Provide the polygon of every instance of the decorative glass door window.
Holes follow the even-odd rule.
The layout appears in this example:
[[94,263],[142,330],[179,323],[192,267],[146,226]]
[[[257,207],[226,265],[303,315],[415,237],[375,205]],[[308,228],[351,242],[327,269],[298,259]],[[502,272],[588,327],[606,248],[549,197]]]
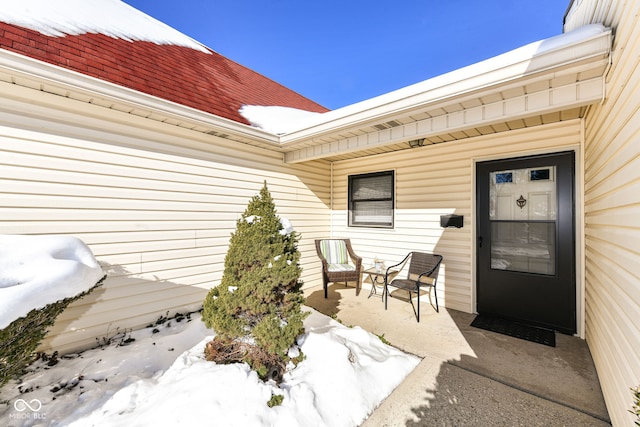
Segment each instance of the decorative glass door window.
[[556,274],[556,231],[557,225],[555,167],[547,167],[494,172],[490,173],[490,194],[489,213],[491,236],[491,269],[551,275]]

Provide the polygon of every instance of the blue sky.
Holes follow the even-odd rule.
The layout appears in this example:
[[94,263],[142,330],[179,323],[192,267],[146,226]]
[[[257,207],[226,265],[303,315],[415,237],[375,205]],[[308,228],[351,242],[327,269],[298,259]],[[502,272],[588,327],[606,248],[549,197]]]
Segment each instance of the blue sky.
[[199,41],[219,53],[272,79],[329,108],[334,109],[365,100],[497,55],[537,40],[561,34],[563,17],[570,0],[398,0],[394,1],[330,0],[311,2],[298,0],[123,0],[127,3]]

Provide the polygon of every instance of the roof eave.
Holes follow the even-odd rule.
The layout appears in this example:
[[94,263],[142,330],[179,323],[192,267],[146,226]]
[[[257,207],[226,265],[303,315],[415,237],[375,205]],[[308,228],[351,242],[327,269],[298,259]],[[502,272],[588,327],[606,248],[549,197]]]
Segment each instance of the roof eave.
[[608,56],[611,49],[611,30],[606,30],[599,33],[553,49],[549,49],[511,63],[505,64],[495,60],[497,66],[491,67],[493,59],[442,75],[390,93],[320,115],[315,123],[310,124],[305,128],[281,136],[282,146],[292,149],[298,144],[321,138],[331,133],[337,133],[377,121],[382,123],[391,117],[409,113],[415,110],[422,110],[429,106],[445,102],[452,102],[459,98],[471,96],[475,93],[499,88],[517,81],[531,79],[538,75],[558,70],[591,60],[597,61]]
[[74,71],[0,48],[0,72],[14,76],[14,83],[34,88],[38,87],[43,91],[48,91],[48,87],[56,89],[49,92],[57,94],[65,91],[71,98],[76,97],[80,99],[99,98],[102,104],[110,102],[120,105],[126,105],[139,116],[148,117],[153,120],[175,123],[190,128],[197,127],[205,133],[228,135],[242,141],[279,150],[280,141],[278,136],[263,130],[190,107]]
[[[118,111],[129,111],[137,116],[186,128],[267,149],[284,153],[286,162],[293,163],[334,156],[338,153],[353,152],[417,137],[427,129],[431,132],[444,132],[467,126],[466,122],[461,125],[460,116],[475,117],[473,125],[486,124],[485,112],[500,105],[478,105],[482,96],[498,94],[506,88],[521,88],[545,77],[596,69],[608,60],[611,48],[611,31],[603,28],[601,32],[531,54],[510,62],[491,59],[378,97],[319,115],[304,128],[284,135],[278,135],[234,121],[38,60],[0,49],[0,74],[11,75],[14,83],[27,87],[88,102],[92,99],[100,99],[99,105],[117,104]],[[431,111],[437,108],[445,110],[456,103],[474,105],[475,111],[450,111],[446,117],[433,117],[406,124],[399,128],[383,130],[374,135],[366,128],[386,123],[391,120]],[[599,86],[602,75],[587,82],[576,82],[576,92],[589,95],[569,100],[563,105],[544,105],[536,111],[573,107],[593,102],[602,95]],[[519,105],[529,102],[530,93],[513,100]],[[580,90],[577,84],[586,84],[586,90]],[[522,116],[523,110],[512,114]],[[552,88],[558,92],[563,88]]]

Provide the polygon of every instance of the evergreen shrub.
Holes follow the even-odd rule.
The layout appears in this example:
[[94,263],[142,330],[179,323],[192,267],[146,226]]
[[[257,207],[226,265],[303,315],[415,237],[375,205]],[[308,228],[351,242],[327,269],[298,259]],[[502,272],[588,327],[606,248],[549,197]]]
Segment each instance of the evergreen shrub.
[[23,375],[28,366],[37,359],[36,349],[46,335],[49,327],[53,325],[57,316],[65,310],[68,305],[93,291],[96,287],[100,286],[106,277],[106,275],[92,288],[74,297],[67,298],[47,305],[40,309],[33,309],[24,317],[18,318],[4,328],[0,330],[0,387],[11,379],[16,379]]
[[221,363],[247,362],[263,379],[273,379],[279,382],[289,361],[288,351],[295,343],[296,337],[304,332],[303,321],[306,316],[301,310],[304,299],[301,289],[298,243],[299,235],[290,229],[288,222],[278,217],[273,200],[265,182],[259,194],[253,197],[236,224],[236,230],[231,235],[228,251],[226,255],[223,276],[219,285],[210,290],[203,304],[202,319],[207,327],[215,330],[216,336],[205,348],[206,359]]
[[636,387],[631,389],[633,394],[633,399],[634,401],[631,412],[635,417],[635,425],[640,426],[640,387]]

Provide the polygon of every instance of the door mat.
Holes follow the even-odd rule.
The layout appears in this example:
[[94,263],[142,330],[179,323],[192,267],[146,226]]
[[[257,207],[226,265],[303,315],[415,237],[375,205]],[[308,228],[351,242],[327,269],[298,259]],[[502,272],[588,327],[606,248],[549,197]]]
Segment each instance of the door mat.
[[555,332],[551,330],[524,324],[486,315],[477,315],[471,324],[471,326],[482,329],[506,335],[549,346],[555,347]]

